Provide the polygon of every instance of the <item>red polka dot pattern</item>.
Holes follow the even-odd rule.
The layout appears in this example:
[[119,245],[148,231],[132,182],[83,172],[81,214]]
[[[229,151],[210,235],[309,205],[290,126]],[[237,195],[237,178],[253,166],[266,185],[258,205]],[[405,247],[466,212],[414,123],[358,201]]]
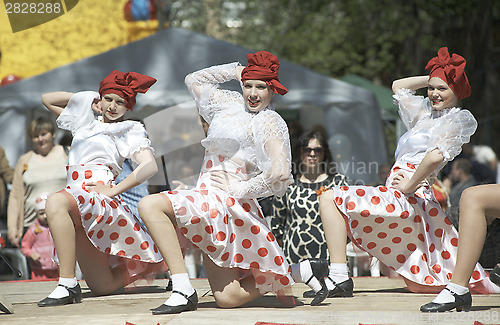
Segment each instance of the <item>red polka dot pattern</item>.
[[[342,188],[332,188],[332,197],[345,219],[349,234],[355,243],[370,254],[392,269],[397,271],[410,280],[421,285],[447,285],[455,263],[453,256],[456,256],[458,244],[457,232],[436,201],[429,186],[422,186],[414,193],[410,195],[405,194],[389,186],[351,186]],[[390,184],[395,171],[411,176],[416,170],[416,165],[398,162],[393,168],[386,184]],[[479,269],[476,280],[481,280],[485,275],[483,270]]]

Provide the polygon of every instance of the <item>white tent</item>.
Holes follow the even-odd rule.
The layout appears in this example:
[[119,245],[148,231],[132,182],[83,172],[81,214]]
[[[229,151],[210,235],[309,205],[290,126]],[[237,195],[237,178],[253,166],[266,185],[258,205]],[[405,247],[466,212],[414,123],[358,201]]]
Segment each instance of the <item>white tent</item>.
[[[184,84],[184,77],[190,72],[213,65],[237,61],[245,65],[248,49],[182,29],[170,28],[143,39],[109,51],[0,88],[0,144],[5,150],[11,165],[14,166],[19,156],[27,150],[25,127],[31,119],[42,111],[40,97],[45,92],[61,90],[73,92],[84,90],[97,90],[99,83],[111,70],[134,71],[153,76],[159,80],[146,95],[138,95],[137,102],[133,115],[144,120],[150,136],[157,133],[158,121],[165,133],[160,142],[151,139],[163,148],[155,148],[159,157],[199,141],[203,135],[199,129],[187,137],[184,120],[192,120],[196,114],[186,112],[195,108]],[[378,182],[377,166],[386,162],[386,146],[382,126],[380,109],[372,92],[314,72],[281,59],[280,80],[290,91],[284,96],[275,96],[278,111],[287,119],[299,119],[305,128],[320,124],[326,128],[334,154],[342,163],[343,170],[353,182],[369,183]],[[183,144],[165,147],[161,143],[180,133]],[[239,90],[239,84],[227,83],[228,89]],[[178,109],[165,109],[174,106]]]

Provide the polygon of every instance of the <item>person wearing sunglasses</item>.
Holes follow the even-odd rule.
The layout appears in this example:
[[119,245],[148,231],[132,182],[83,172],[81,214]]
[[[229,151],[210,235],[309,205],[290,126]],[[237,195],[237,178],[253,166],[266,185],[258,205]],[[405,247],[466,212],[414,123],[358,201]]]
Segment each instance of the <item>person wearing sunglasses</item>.
[[293,152],[293,169],[294,182],[289,186],[284,196],[273,198],[273,213],[271,219],[271,227],[274,235],[280,241],[287,259],[289,263],[294,264],[308,258],[328,259],[328,251],[319,211],[319,197],[323,191],[333,186],[340,186],[347,185],[346,177],[336,171],[335,165],[324,132],[314,128],[301,135]]

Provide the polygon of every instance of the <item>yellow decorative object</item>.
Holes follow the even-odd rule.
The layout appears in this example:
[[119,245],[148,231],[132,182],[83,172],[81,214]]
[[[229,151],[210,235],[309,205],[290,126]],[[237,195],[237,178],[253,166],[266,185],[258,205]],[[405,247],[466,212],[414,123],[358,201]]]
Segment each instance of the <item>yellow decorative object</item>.
[[94,0],[79,0],[75,7],[61,16],[43,24],[21,31],[13,33],[5,10],[0,10],[0,49],[2,53],[0,64],[0,79],[5,76],[13,74],[25,78],[40,74],[63,65],[69,64],[78,60],[105,52],[115,48],[151,35],[156,32],[158,24],[157,20],[151,21],[127,22],[124,17],[124,6],[127,0],[114,0],[110,1]]

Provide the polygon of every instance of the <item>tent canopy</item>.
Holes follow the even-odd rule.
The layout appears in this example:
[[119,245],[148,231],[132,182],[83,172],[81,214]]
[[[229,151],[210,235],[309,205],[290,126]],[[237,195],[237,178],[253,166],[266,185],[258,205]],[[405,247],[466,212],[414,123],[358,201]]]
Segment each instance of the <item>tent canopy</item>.
[[[159,81],[144,95],[138,94],[134,113],[146,122],[151,119],[151,115],[164,110],[158,117],[165,119],[164,129],[166,134],[177,127],[175,121],[168,108],[172,106],[182,107],[176,111],[182,112],[186,102],[193,101],[184,84],[184,78],[189,73],[209,66],[238,61],[246,65],[246,56],[249,50],[226,42],[182,29],[170,28],[143,39],[109,51],[0,88],[0,145],[4,147],[10,164],[14,166],[19,156],[26,151],[25,126],[42,107],[40,98],[43,93],[62,90],[72,92],[84,90],[97,90],[100,81],[113,70],[134,71],[155,77]],[[306,129],[318,124],[323,125],[327,132],[333,153],[343,165],[343,170],[354,182],[371,183],[378,181],[376,165],[386,163],[386,149],[379,105],[373,92],[314,72],[301,66],[282,60],[280,68],[280,79],[290,92],[284,96],[274,96],[278,112],[297,110],[296,116]],[[241,90],[237,82],[229,82],[223,88]]]
[[348,74],[339,79],[350,84],[355,85],[370,91],[374,93],[377,99],[377,101],[381,110],[382,118],[386,120],[394,121],[399,119],[398,111],[397,106],[393,103],[392,90],[386,87],[378,85],[374,83],[369,80],[354,74]]

